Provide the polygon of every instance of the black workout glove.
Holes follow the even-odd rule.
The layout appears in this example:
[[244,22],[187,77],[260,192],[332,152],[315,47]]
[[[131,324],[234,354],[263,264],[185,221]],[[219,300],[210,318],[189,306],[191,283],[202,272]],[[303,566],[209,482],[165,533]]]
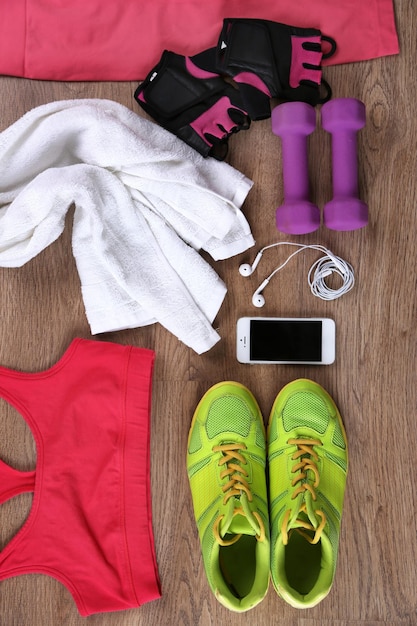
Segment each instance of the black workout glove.
[[[330,86],[322,79],[321,60],[332,55],[336,48],[334,40],[321,34],[320,30],[294,27],[267,20],[229,18],[224,20],[217,48],[208,50],[194,57],[201,66],[208,69],[212,67],[221,74],[232,77],[239,87],[244,105],[252,120],[262,119],[270,116],[270,98],[278,98],[282,100],[301,101],[314,105],[327,101],[331,96]],[[321,83],[326,87],[327,92],[322,98],[319,93]],[[330,49],[325,55],[321,47],[325,41]]]
[[250,120],[244,108],[239,91],[227,82],[214,71],[207,71],[198,67],[192,59],[169,51],[164,51],[161,59],[135,91],[135,99],[146,112],[162,126],[176,135],[205,157],[212,156],[222,161],[227,155],[227,141],[231,134],[249,128]]

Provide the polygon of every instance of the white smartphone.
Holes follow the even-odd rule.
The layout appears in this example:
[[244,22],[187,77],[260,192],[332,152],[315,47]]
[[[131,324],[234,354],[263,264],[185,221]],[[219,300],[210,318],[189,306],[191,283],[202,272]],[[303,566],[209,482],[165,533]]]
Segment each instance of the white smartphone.
[[244,317],[237,320],[237,358],[240,363],[261,364],[297,364],[322,365],[334,363],[335,358],[335,322],[328,318],[277,318],[255,317]]

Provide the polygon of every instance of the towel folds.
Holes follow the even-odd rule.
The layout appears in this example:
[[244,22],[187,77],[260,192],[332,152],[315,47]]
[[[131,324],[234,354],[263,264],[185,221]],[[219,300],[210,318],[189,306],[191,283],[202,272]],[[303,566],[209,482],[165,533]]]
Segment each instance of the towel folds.
[[199,254],[200,249],[207,251],[214,260],[228,258],[249,248],[254,242],[248,223],[240,209],[252,185],[252,181],[226,163],[203,158],[175,136],[118,103],[108,100],[88,99],[53,102],[33,109],[0,134],[0,267],[19,267],[26,263],[59,237],[63,230],[68,209],[75,204],[72,246],[80,278],[84,303],[92,334],[136,327],[158,322],[198,353],[206,352],[221,338],[211,325],[226,294],[226,286],[211,266]]

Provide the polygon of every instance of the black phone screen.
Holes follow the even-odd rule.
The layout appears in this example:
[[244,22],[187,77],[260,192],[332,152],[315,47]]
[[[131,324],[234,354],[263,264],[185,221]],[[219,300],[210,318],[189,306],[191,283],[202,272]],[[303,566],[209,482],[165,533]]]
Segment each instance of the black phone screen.
[[264,361],[301,361],[320,362],[322,358],[322,322],[318,320],[301,321],[297,320],[250,320],[250,359]]

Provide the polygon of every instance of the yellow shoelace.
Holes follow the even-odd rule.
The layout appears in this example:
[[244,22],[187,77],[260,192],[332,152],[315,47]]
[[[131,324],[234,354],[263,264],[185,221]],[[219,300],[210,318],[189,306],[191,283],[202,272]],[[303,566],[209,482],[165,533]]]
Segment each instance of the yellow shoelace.
[[[294,499],[301,493],[308,491],[315,502],[317,497],[315,490],[318,487],[320,480],[319,472],[316,463],[319,458],[312,446],[322,446],[321,440],[305,439],[289,439],[288,444],[297,446],[297,450],[292,456],[292,460],[297,461],[292,468],[292,473],[297,474],[293,479],[291,484],[295,488],[291,498]],[[320,539],[327,520],[325,514],[320,510],[315,510],[315,514],[321,518],[320,525],[316,528],[310,523],[302,519],[297,518],[295,522],[298,532],[304,536],[309,543],[314,544],[318,543]],[[288,526],[291,516],[292,511],[290,509],[286,511],[281,527],[281,531],[284,545],[287,545],[289,539]],[[314,480],[313,485],[306,481],[308,470],[314,474]],[[300,512],[308,514],[305,502],[300,508]],[[302,528],[315,533],[313,537],[299,529]]]
[[[219,462],[219,466],[225,465],[225,469],[220,472],[220,478],[230,477],[229,481],[221,488],[224,494],[223,502],[225,505],[231,497],[240,496],[245,493],[247,497],[247,501],[251,502],[253,498],[249,485],[246,479],[248,473],[244,467],[247,462],[243,455],[238,451],[242,450],[246,450],[246,446],[243,444],[225,444],[213,447],[213,452],[220,452],[224,455]],[[235,509],[233,513],[233,518],[237,515],[245,516],[255,531],[257,540],[262,542],[265,538],[265,528],[262,519],[258,513],[249,509],[243,498],[242,500],[242,506]],[[241,534],[237,535],[232,539],[228,541],[224,541],[220,535],[220,531],[219,527],[224,515],[220,515],[214,523],[213,530],[216,541],[222,546],[228,546],[237,542],[240,538]],[[258,522],[258,528],[253,518]]]

